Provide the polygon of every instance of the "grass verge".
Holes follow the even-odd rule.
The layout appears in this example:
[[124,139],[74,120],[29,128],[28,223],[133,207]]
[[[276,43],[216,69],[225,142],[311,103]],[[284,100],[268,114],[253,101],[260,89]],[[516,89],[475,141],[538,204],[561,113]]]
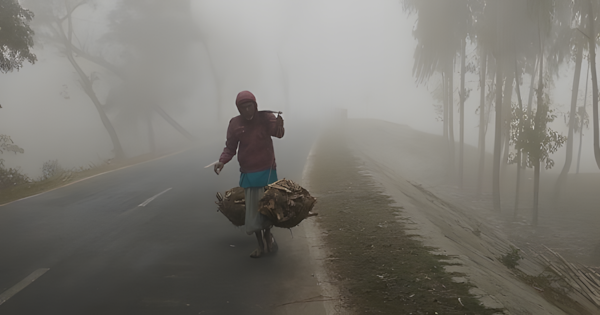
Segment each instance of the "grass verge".
[[357,161],[346,146],[343,136],[330,134],[319,141],[316,151],[318,157],[314,162],[310,176],[311,192],[319,199],[316,207],[319,223],[325,234],[324,240],[330,252],[326,265],[341,292],[343,304],[339,306],[339,313],[372,314],[495,314],[502,310],[484,308],[475,297],[469,294],[470,284],[453,282],[452,278],[459,275],[445,272],[444,267],[449,257],[431,254],[432,248],[425,247],[422,243],[408,233],[405,225],[397,219],[402,210],[374,184],[372,180],[360,172]]

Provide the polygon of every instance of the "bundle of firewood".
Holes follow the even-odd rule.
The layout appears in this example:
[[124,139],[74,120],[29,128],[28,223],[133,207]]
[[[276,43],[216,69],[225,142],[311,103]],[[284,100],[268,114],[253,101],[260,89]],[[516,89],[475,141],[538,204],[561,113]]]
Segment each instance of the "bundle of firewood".
[[[317,214],[310,213],[316,201],[307,190],[290,180],[283,179],[267,186],[264,195],[259,202],[259,212],[268,217],[275,227],[290,228],[298,225],[303,219]],[[217,193],[217,199],[218,211],[222,212],[235,226],[242,226],[245,222],[245,202],[244,189],[240,187],[236,187],[227,191],[224,195]]]
[[296,226],[303,220],[308,217],[316,214],[310,213],[317,199],[312,197],[308,191],[291,180],[283,179],[272,184],[268,185],[265,194],[259,202],[259,211],[270,219],[274,226],[284,228],[290,228]]
[[245,197],[244,188],[240,187],[235,187],[225,192],[225,196],[218,192],[216,204],[218,205],[218,211],[225,215],[230,222],[237,226],[241,226],[245,224]]

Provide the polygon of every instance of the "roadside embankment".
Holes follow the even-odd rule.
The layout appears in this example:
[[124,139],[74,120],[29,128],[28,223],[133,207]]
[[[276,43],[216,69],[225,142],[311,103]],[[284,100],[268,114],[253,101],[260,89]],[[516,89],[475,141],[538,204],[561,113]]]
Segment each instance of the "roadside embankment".
[[328,271],[329,280],[339,293],[339,299],[334,307],[335,313],[441,314],[591,314],[592,305],[585,300],[553,286],[547,269],[532,252],[521,252],[515,268],[509,267],[507,261],[517,249],[502,228],[502,218],[486,209],[465,205],[478,204],[482,200],[468,200],[469,195],[444,182],[445,164],[441,137],[416,131],[406,126],[375,120],[348,120],[346,123],[324,133],[313,149],[307,185],[318,200],[315,211],[319,213],[316,222],[325,253],[322,258]]
[[[317,144],[312,155],[307,185],[318,199],[315,211],[319,213],[316,223],[327,254],[322,258],[328,271],[330,283],[339,290],[340,298],[334,308],[335,313],[342,314],[352,313],[357,314],[373,313],[394,314],[479,314],[491,314],[502,313],[502,305],[498,303],[486,308],[469,290],[474,289],[470,281],[456,281],[458,277],[467,277],[461,274],[447,272],[446,268],[459,264],[455,257],[442,251],[432,254],[433,248],[426,246],[414,234],[419,232],[419,227],[412,223],[407,209],[414,206],[406,200],[393,200],[365,167],[364,161],[358,159],[351,150],[351,143],[347,137],[347,130],[338,129],[334,131],[326,131]],[[412,187],[409,193],[425,194],[405,182],[406,188]]]

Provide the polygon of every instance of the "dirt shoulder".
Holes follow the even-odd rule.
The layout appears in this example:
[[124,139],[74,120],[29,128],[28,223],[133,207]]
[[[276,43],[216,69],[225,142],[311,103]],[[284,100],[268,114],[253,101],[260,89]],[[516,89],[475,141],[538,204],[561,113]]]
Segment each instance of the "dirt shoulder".
[[339,134],[326,133],[316,147],[309,178],[310,191],[319,198],[315,211],[319,213],[317,220],[328,254],[324,260],[332,282],[339,290],[341,299],[336,308],[337,313],[432,314],[566,314],[586,314],[585,308],[572,300],[553,291],[540,289],[544,268],[525,255],[516,269],[510,269],[501,262],[501,257],[510,253],[512,244],[494,222],[495,218],[484,211],[476,213],[452,202],[437,191],[443,191],[439,166],[442,155],[436,153],[440,139],[405,127],[380,121],[349,121]]
[[328,249],[328,255],[324,258],[331,282],[339,291],[340,299],[335,308],[336,313],[343,314],[353,313],[358,314],[372,313],[395,314],[460,314],[495,314],[502,310],[483,307],[473,294],[468,293],[472,285],[464,281],[456,281],[452,279],[464,275],[445,271],[447,267],[456,264],[453,257],[442,253],[437,255],[430,252],[434,249],[425,246],[413,235],[414,231],[404,214],[406,206],[394,202],[368,173],[351,151],[342,136],[330,134],[321,138],[315,149],[313,160],[309,173],[309,187],[319,200],[314,210],[319,213],[317,224],[322,234],[321,238]]

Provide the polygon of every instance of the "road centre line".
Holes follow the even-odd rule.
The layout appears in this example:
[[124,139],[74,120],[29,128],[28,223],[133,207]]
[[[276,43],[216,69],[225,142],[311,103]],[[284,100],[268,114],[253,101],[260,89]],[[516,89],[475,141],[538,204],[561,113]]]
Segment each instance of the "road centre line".
[[137,206],[141,207],[145,207],[147,205],[156,198],[166,192],[172,189],[173,188],[168,188],[162,192],[148,199],[141,204]]
[[1,305],[13,296],[26,287],[30,284],[49,270],[49,268],[41,268],[36,270],[19,282],[12,287],[0,294],[0,305]]

